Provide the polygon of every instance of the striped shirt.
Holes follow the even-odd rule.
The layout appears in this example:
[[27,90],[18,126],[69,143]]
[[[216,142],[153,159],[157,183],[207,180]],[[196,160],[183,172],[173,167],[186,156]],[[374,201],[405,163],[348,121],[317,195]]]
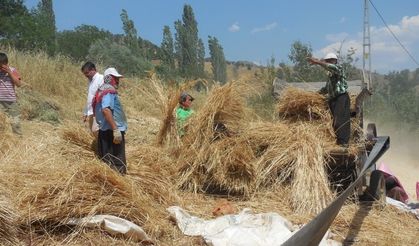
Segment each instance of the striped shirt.
[[[0,71],[0,101],[11,102],[16,102],[17,98],[16,97],[15,86],[11,78],[8,73],[7,73]],[[18,72],[15,68],[11,67],[10,68],[11,70],[14,75],[20,80],[20,76]]]

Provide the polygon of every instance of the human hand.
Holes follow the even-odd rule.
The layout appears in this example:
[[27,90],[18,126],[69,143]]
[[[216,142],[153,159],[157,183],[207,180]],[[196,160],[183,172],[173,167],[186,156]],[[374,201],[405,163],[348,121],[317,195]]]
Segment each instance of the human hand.
[[118,129],[114,129],[116,130],[113,130],[113,143],[116,144],[120,144],[122,141],[122,134]]
[[9,66],[5,64],[3,64],[2,66],[1,64],[0,70],[6,73],[7,73],[11,74],[11,70]]

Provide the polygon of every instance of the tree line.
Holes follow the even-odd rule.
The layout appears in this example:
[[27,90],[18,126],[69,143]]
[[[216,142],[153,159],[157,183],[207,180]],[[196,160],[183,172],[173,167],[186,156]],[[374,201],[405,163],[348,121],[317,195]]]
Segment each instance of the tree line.
[[[41,0],[37,6],[30,10],[24,5],[23,0],[0,0],[0,15],[2,19],[0,23],[0,44],[11,46],[19,50],[36,51],[42,51],[51,56],[60,55],[65,55],[77,62],[87,60],[92,60],[107,66],[114,66],[127,75],[145,76],[149,72],[154,70],[165,79],[175,79],[180,78],[193,79],[210,77],[205,72],[205,46],[203,40],[198,35],[198,25],[192,8],[189,4],[184,4],[182,18],[174,22],[174,36],[169,26],[163,26],[163,36],[160,47],[140,37],[134,23],[129,17],[128,12],[122,8],[120,16],[124,34],[115,34],[92,25],[80,25],[71,30],[57,31],[56,26],[52,0]],[[227,79],[226,75],[227,65],[222,47],[217,38],[210,36],[208,42],[210,57],[214,80],[225,83]]]

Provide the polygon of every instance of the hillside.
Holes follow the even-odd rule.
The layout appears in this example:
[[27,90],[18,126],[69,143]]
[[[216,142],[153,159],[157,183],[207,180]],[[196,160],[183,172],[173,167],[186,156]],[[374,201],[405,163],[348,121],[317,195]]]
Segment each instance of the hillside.
[[[327,197],[312,187],[319,187],[320,178],[315,176],[296,186],[308,188],[296,190],[287,183],[280,183],[277,179],[278,174],[285,170],[283,166],[274,166],[275,171],[259,170],[264,162],[272,164],[278,155],[285,159],[293,157],[299,153],[310,153],[315,146],[325,147],[315,140],[330,138],[327,126],[306,124],[291,126],[274,121],[261,111],[262,107],[276,108],[273,102],[260,97],[265,87],[263,77],[258,68],[236,67],[229,65],[228,76],[239,81],[222,87],[211,85],[208,92],[190,90],[196,98],[194,108],[197,112],[190,130],[192,136],[204,136],[193,141],[186,139],[181,145],[170,130],[163,146],[156,145],[158,135],[163,126],[162,122],[168,115],[169,103],[179,89],[170,89],[163,86],[161,81],[153,76],[143,79],[127,77],[121,81],[120,95],[128,118],[127,151],[128,175],[120,176],[95,157],[92,147],[93,138],[81,122],[81,117],[86,95],[86,80],[80,71],[80,66],[63,57],[48,58],[45,54],[19,52],[7,49],[11,65],[18,68],[26,85],[18,89],[19,99],[21,103],[23,136],[18,138],[12,134],[3,116],[0,127],[0,178],[2,202],[0,207],[0,243],[31,245],[138,245],[136,241],[112,236],[105,232],[87,228],[67,226],[68,219],[100,214],[110,214],[127,219],[141,226],[157,245],[204,245],[202,238],[185,236],[172,223],[166,210],[170,206],[179,206],[196,216],[207,219],[214,218],[212,211],[222,202],[226,200],[238,210],[250,207],[254,213],[277,212],[298,226],[307,223],[315,214],[319,204],[304,202],[303,198],[327,201]],[[413,215],[402,212],[391,206],[379,206],[348,201],[332,225],[333,239],[353,245],[412,245],[417,243],[418,221]],[[220,136],[220,141],[205,141],[207,126],[199,117],[216,115],[227,121],[233,135],[226,137]],[[213,182],[240,194],[210,194],[202,192],[202,179],[208,178],[209,173]],[[216,167],[203,173],[193,167],[199,162]],[[330,120],[327,115],[316,111],[322,120]],[[321,129],[322,135],[313,135],[312,129]],[[209,150],[196,156],[193,150]],[[316,157],[305,156],[304,161],[310,161]],[[304,141],[298,139],[299,134],[305,135]],[[252,105],[258,97],[260,105]],[[193,176],[184,171],[189,167]],[[269,150],[271,155],[261,155]]]

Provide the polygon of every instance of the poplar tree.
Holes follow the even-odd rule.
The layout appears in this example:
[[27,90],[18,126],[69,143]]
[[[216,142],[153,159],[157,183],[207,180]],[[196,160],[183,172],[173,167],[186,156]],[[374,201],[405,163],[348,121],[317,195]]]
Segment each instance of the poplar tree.
[[131,19],[129,19],[127,11],[123,8],[122,11],[120,15],[122,23],[123,23],[123,28],[125,35],[124,40],[127,46],[134,52],[138,52],[140,49],[138,42],[138,35],[134,23]]
[[55,17],[52,0],[42,0],[38,5],[35,13],[35,17],[37,20],[37,30],[39,34],[38,37],[39,44],[41,49],[45,50],[49,55],[54,55],[56,48],[56,30]]
[[169,26],[164,26],[163,31],[163,37],[161,45],[160,53],[161,67],[163,68],[164,72],[164,73],[171,74],[175,71],[175,66],[174,47],[173,40],[171,32]]
[[195,78],[203,76],[203,69],[201,69],[200,59],[205,56],[205,50],[200,50],[200,46],[204,47],[200,42],[198,38],[198,29],[193,10],[190,5],[185,5],[183,10],[182,21],[179,20],[175,22],[176,36],[175,34],[176,46],[175,44],[176,51],[176,55],[178,59],[179,68],[182,75],[189,78]]
[[212,69],[213,75],[214,80],[221,82],[223,85],[227,80],[227,66],[222,46],[219,43],[218,39],[214,37],[209,36],[208,38],[208,42],[211,60]]

